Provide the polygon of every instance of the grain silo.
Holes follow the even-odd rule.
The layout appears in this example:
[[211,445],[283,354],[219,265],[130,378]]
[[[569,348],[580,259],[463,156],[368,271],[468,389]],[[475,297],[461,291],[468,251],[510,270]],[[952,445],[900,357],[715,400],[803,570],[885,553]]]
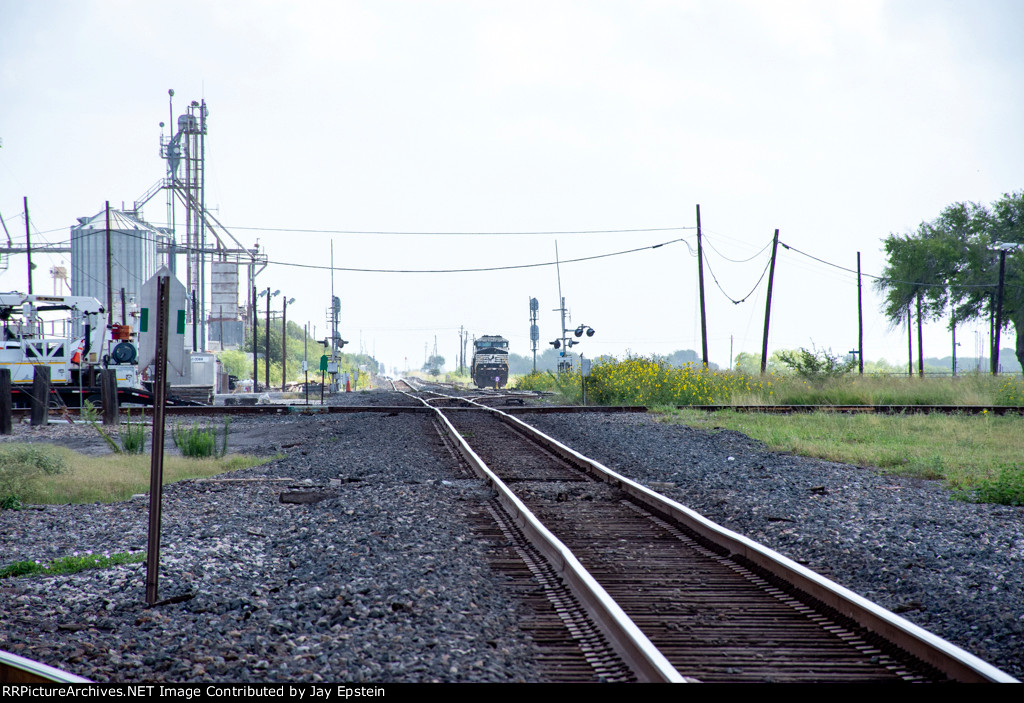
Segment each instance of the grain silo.
[[[143,284],[155,273],[158,267],[158,243],[165,235],[131,214],[119,210],[109,209],[109,223],[110,285],[114,323],[121,323],[124,313],[122,306],[122,288],[125,301],[137,300]],[[108,246],[106,209],[94,216],[79,218],[79,224],[71,228],[71,286],[73,295],[94,297],[106,307],[108,299],[108,274],[107,262]]]

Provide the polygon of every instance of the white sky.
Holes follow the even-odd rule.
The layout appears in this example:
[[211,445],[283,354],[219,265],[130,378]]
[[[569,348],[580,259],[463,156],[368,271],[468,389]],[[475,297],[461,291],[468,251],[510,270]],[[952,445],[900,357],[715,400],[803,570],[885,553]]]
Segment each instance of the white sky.
[[[563,260],[694,237],[694,229],[650,233],[492,236],[343,235],[251,231],[243,227],[430,232],[574,231],[695,226],[695,204],[711,244],[732,260],[754,256],[779,228],[782,242],[852,269],[861,250],[865,273],[881,273],[883,237],[912,230],[955,201],[991,202],[1024,186],[1024,42],[1024,3],[1016,1],[582,2],[192,2],[0,0],[0,210],[14,239],[23,243],[22,196],[28,197],[35,242],[67,238],[76,217],[98,213],[105,201],[130,203],[165,174],[158,152],[159,122],[168,120],[167,89],[175,89],[175,117],[192,101],[205,98],[209,107],[207,203],[247,246],[258,240],[272,261],[325,265],[333,238],[336,265],[357,268],[468,268],[553,261],[556,238]],[[542,344],[558,336],[556,275],[553,267],[451,275],[337,273],[334,285],[343,302],[342,335],[389,365],[420,365],[425,342],[453,361],[460,328],[510,337],[513,352],[529,354],[529,296],[540,299]],[[658,249],[562,267],[562,287],[573,319],[598,331],[575,349],[589,355],[701,350],[695,259],[678,243]],[[770,349],[816,345],[843,352],[856,346],[856,279],[780,248],[773,297]],[[741,306],[728,302],[705,271],[711,361],[728,366],[729,350],[760,353],[766,283]],[[329,272],[272,265],[257,280],[296,299],[288,318],[324,329],[330,291]],[[872,287],[865,288],[865,357],[906,363],[906,331],[890,331]],[[747,264],[730,263],[712,251],[707,261],[731,297],[747,295],[767,261],[767,251]],[[926,327],[925,355],[947,356],[950,344],[944,321]],[[24,256],[17,256],[0,276],[0,289],[26,290]],[[37,260],[36,290],[51,290],[47,274],[55,260]],[[962,355],[974,355],[973,327],[958,330]],[[146,218],[162,224],[166,211],[160,196],[146,208]]]

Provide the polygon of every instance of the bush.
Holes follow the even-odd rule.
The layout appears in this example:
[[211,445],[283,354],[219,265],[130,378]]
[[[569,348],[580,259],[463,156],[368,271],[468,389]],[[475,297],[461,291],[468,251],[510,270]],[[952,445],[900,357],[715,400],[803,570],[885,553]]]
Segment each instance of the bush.
[[1014,463],[1015,464],[1002,465],[996,478],[981,483],[971,491],[967,491],[962,497],[978,502],[991,503],[1018,506],[1024,506],[1024,464]]
[[995,395],[995,405],[1020,406],[1024,405],[1024,380],[1016,378],[1002,382]]
[[[587,382],[587,403],[606,405],[644,405],[648,406],[709,405],[729,402],[733,394],[749,394],[764,393],[770,396],[774,377],[755,379],[745,374],[709,370],[697,364],[672,365],[661,359],[633,357],[620,361],[613,358],[602,357],[594,360]],[[581,377],[579,371],[556,376],[549,372],[528,374],[517,381],[514,388],[521,389],[558,391],[569,402],[579,402],[581,394]]]
[[0,508],[16,508],[20,506],[21,498],[32,483],[42,476],[59,474],[67,470],[63,457],[51,447],[32,445],[12,445],[0,448]]
[[797,351],[779,351],[778,356],[781,361],[794,370],[796,374],[803,378],[813,381],[821,381],[842,376],[848,373],[857,365],[855,360],[842,361],[829,350],[819,350],[812,345],[812,351],[801,348]]
[[555,376],[551,372],[543,371],[532,371],[529,373],[519,377],[515,380],[511,387],[515,390],[521,390],[544,391],[550,392],[557,389],[557,381]]
[[759,392],[770,386],[770,381],[756,380],[744,374],[710,370],[698,364],[690,363],[677,368],[663,361],[641,357],[632,357],[622,361],[602,358],[595,361],[587,383],[588,395],[595,403],[607,405],[644,405],[648,406],[679,405],[711,405],[729,402],[733,394]]

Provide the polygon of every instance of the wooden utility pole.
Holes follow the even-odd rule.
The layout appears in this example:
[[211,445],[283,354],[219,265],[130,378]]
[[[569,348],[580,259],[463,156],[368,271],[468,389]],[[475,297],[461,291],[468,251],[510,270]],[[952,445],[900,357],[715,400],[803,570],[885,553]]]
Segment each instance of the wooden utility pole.
[[267,301],[266,318],[265,335],[266,339],[265,344],[265,387],[268,392],[270,388],[270,310],[271,294],[269,286],[267,289]]
[[100,376],[100,385],[103,408],[103,424],[107,426],[115,426],[119,424],[119,406],[117,392],[116,370],[112,368],[102,369]]
[[992,375],[998,374],[1000,336],[1002,321],[1002,308],[1005,272],[1006,249],[1000,249],[1000,256],[999,279],[997,298],[993,350]]
[[697,203],[696,208],[697,236],[699,285],[699,293],[701,320],[702,342],[702,358],[704,367],[707,368],[709,364],[709,359],[707,341],[707,331],[705,305],[703,267],[702,245],[700,211],[700,207]]
[[919,377],[924,378],[923,355],[922,317],[922,299],[923,295],[921,291],[918,291],[917,298],[917,321],[918,343],[918,361]]
[[146,565],[146,603],[153,606],[158,600],[159,559],[162,503],[162,481],[165,432],[165,409],[167,385],[166,375],[169,317],[170,277],[163,276],[158,279],[157,294],[157,307],[154,404],[153,426],[151,448],[151,467],[149,501],[149,523]]
[[913,341],[912,324],[912,314],[910,301],[908,299],[907,308],[907,318],[908,340],[908,376],[912,377],[913,373],[913,355],[912,350],[913,346],[912,341]]
[[27,258],[27,269],[28,279],[27,286],[29,295],[33,295],[33,278],[32,253],[30,235],[30,222],[29,211],[27,203],[27,196],[23,196],[23,200],[25,217],[26,244]]
[[956,355],[957,349],[955,320],[951,320],[950,327],[951,325],[952,341],[952,376],[956,378],[957,372],[957,359]]
[[287,351],[286,346],[287,342],[286,323],[287,297],[284,295],[283,300],[282,327],[282,392],[284,392],[286,384],[286,359]]
[[48,410],[51,382],[51,368],[47,365],[34,365],[33,370],[33,378],[30,402],[31,408],[31,417],[30,424],[34,427],[48,424]]
[[0,435],[8,435],[12,434],[12,378],[10,369],[4,368],[0,368]]
[[[760,374],[765,374],[766,370],[770,312],[772,293],[774,272],[779,235],[779,229],[775,229],[773,241],[772,254],[770,264],[769,277],[767,289],[765,318],[762,349]],[[730,358],[730,369],[732,360]]]
[[997,356],[995,342],[995,305],[993,296],[990,293],[990,333],[989,337],[990,357],[990,371],[995,376],[996,360]]
[[113,322],[112,309],[113,298],[112,269],[111,233],[110,226],[110,210],[109,201],[106,201],[105,208],[105,216],[106,226],[105,230],[106,240],[106,267],[107,289],[107,304],[108,326],[112,326]]
[[861,253],[857,251],[858,301],[858,346],[859,368],[859,374],[863,376],[864,370],[863,339],[863,319],[862,296],[861,263]]

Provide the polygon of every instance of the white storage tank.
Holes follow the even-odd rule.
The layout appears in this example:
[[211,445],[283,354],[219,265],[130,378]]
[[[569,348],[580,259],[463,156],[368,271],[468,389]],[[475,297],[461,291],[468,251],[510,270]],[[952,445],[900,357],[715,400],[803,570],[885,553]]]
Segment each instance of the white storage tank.
[[[111,288],[113,292],[113,321],[118,324],[122,321],[121,288],[125,289],[126,298],[138,299],[142,286],[158,269],[158,239],[164,235],[146,223],[123,211],[110,209],[110,228]],[[94,297],[106,307],[107,299],[107,256],[106,211],[102,210],[96,216],[79,218],[79,224],[71,228],[71,286],[73,295]]]

